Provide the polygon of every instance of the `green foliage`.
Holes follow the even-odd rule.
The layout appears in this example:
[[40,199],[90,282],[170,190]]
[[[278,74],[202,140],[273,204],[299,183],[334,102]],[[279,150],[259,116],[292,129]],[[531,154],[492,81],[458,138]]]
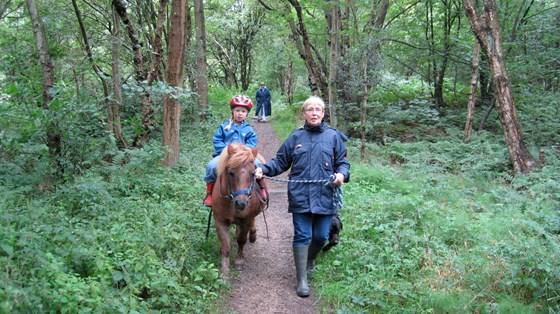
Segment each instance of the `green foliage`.
[[[405,313],[430,312],[541,313],[558,311],[560,284],[559,206],[560,188],[556,177],[560,167],[555,146],[543,146],[547,164],[540,171],[514,177],[509,174],[509,158],[500,135],[485,131],[466,144],[460,141],[462,134],[453,121],[461,114],[453,112],[442,118],[414,105],[407,108],[389,106],[383,109],[395,120],[387,126],[415,134],[408,142],[391,138],[382,146],[367,144],[367,160],[357,162],[359,144],[354,138],[347,142],[352,162],[352,181],[344,187],[343,229],[340,244],[321,256],[312,283],[324,307],[342,313]],[[23,113],[4,103],[7,114],[23,123],[11,124],[3,118],[1,178],[0,261],[2,272],[0,307],[2,312],[112,312],[179,312],[187,307],[194,312],[213,312],[227,288],[218,278],[216,240],[205,242],[203,238],[206,227],[207,209],[201,206],[204,164],[212,149],[208,143],[215,128],[215,119],[184,124],[180,162],[172,170],[159,166],[164,150],[156,143],[132,150],[114,148],[97,133],[74,140],[97,144],[89,146],[88,156],[70,158],[82,166],[64,181],[44,186],[49,167],[46,148],[39,144],[42,123],[29,124]],[[283,138],[301,123],[300,103],[295,103],[275,112],[274,126]],[[226,105],[232,91],[215,93],[211,104],[217,115],[230,114]],[[79,121],[91,111],[76,111],[63,128],[79,130]],[[534,133],[550,140],[549,134],[536,127]],[[544,126],[553,123],[542,116]],[[435,126],[439,132],[429,132]]]
[[[231,111],[229,105],[231,99],[234,95],[243,94],[243,92],[225,88],[221,87],[213,87],[211,93],[209,93],[209,97],[208,101],[210,109],[213,115],[217,117],[221,120],[227,119],[231,117]],[[252,100],[256,102],[256,101],[252,95],[248,95]],[[253,104],[256,106],[256,103]]]
[[547,146],[551,143],[560,143],[560,136],[557,131],[556,118],[560,117],[560,102],[556,93],[534,93],[526,92],[521,94],[517,98],[517,106],[519,113],[520,124],[522,126],[527,143],[533,143],[534,145]]
[[[339,246],[321,256],[312,283],[325,312],[352,313],[560,313],[560,208],[558,111],[557,28],[555,2],[530,2],[532,7],[518,7],[526,2],[504,1],[500,8],[503,37],[512,39],[507,44],[507,62],[525,142],[535,157],[541,152],[546,165],[539,171],[512,176],[509,158],[496,110],[491,114],[481,134],[473,136],[467,145],[461,141],[465,114],[463,110],[470,69],[472,39],[466,23],[454,24],[450,51],[446,53],[441,35],[445,8],[438,2],[407,2],[389,6],[390,23],[384,26],[378,64],[385,70],[377,77],[375,67],[369,67],[372,89],[367,107],[365,160],[358,162],[361,106],[355,103],[340,104],[340,125],[352,138],[348,143],[353,169],[352,182],[344,186],[345,206],[341,214],[345,225]],[[57,80],[49,112],[41,109],[42,77],[28,17],[19,2],[8,2],[0,23],[0,190],[0,313],[129,313],[214,312],[225,287],[218,277],[216,243],[202,240],[208,211],[200,205],[203,188],[201,179],[205,161],[213,148],[208,144],[217,122],[229,118],[228,99],[242,92],[212,85],[209,112],[200,110],[188,90],[173,90],[183,109],[180,164],[169,170],[159,165],[164,149],[152,143],[135,150],[118,149],[113,138],[106,132],[104,101],[99,80],[84,57],[82,42],[76,35],[76,21],[61,1],[48,1],[40,5]],[[309,96],[307,70],[290,40],[284,14],[277,10],[270,13],[252,45],[254,50],[252,80],[267,82],[273,93],[273,125],[282,139],[303,122],[300,112],[301,102]],[[173,91],[161,82],[149,87],[134,81],[133,55],[123,48],[121,67],[125,81],[121,116],[125,139],[131,140],[141,131],[140,96],[148,89],[154,101],[154,143],[161,134],[162,94]],[[94,60],[108,73],[111,61],[105,11],[82,6]],[[317,55],[328,56],[323,7],[305,1],[304,20]],[[220,25],[235,29],[224,13],[233,6],[210,4],[208,33],[227,37]],[[443,68],[443,57],[448,63],[443,87],[446,104],[434,111],[430,76]],[[348,27],[348,38],[362,38],[364,21],[371,21],[370,3],[356,1],[355,24]],[[55,122],[62,134],[60,155],[51,157],[45,144],[46,128]],[[289,65],[293,65],[293,103],[284,105],[280,93]],[[366,50],[371,41],[352,41],[349,52]],[[146,57],[152,51],[144,28],[139,28]],[[427,22],[433,22],[433,42],[427,42]],[[220,69],[210,67],[211,85],[220,75]],[[363,89],[342,90],[351,100]],[[475,124],[479,122],[485,106],[476,106]],[[62,178],[55,176],[57,162],[64,169]],[[511,36],[517,20],[521,36]],[[360,58],[347,54],[340,64]],[[246,93],[252,98],[256,87],[252,84]],[[428,20],[426,4],[434,5]],[[516,12],[526,12],[525,18],[517,19]],[[352,87],[364,87],[355,79]],[[194,57],[186,65],[192,70]]]
[[295,129],[303,125],[305,121],[302,114],[301,109],[303,104],[303,100],[300,102],[296,102],[292,104],[286,104],[285,109],[280,111],[278,110],[274,112],[274,122],[273,127],[280,138],[283,139],[287,138]]
[[10,191],[9,186],[2,185],[3,198],[0,202],[2,209],[0,223],[0,261],[2,272],[0,312],[22,313],[39,311],[69,313],[94,312],[109,313],[178,312],[188,309],[193,312],[209,312],[225,286],[218,277],[218,269],[212,261],[218,261],[215,248],[204,241],[208,209],[201,206],[203,186],[202,178],[205,160],[198,157],[209,154],[207,142],[200,139],[209,130],[202,126],[187,125],[184,129],[189,136],[182,154],[180,163],[176,168],[168,169],[158,165],[164,152],[156,146],[146,145],[143,149],[118,151],[110,155],[112,163],[95,165],[79,176],[32,198],[27,197],[30,189]]
[[[556,165],[525,176],[519,175],[514,178],[495,175],[504,171],[492,165],[492,160],[507,160],[507,156],[488,144],[492,139],[486,138],[482,141],[467,145],[446,142],[394,143],[383,148],[371,146],[371,152],[376,158],[368,164],[353,163],[353,181],[344,187],[345,205],[341,213],[344,229],[341,234],[341,243],[324,256],[317,269],[322,299],[341,313],[378,313],[396,312],[415,313],[419,309],[426,312],[544,313],[558,311],[558,297],[560,290],[560,246],[557,242],[560,218],[558,198],[560,187],[550,172]],[[389,162],[393,153],[402,157],[404,163],[396,164]]]

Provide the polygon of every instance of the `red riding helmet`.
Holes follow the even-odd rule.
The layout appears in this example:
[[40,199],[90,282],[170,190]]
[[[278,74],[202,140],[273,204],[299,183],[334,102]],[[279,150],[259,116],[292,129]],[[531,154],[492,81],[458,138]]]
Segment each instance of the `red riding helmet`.
[[244,95],[236,95],[231,99],[230,104],[231,109],[238,106],[244,107],[249,111],[251,110],[253,105],[251,99],[248,97]]

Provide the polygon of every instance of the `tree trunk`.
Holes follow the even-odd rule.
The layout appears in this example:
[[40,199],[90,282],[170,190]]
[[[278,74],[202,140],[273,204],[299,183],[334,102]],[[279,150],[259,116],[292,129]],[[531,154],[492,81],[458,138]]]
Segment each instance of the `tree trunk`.
[[336,3],[332,5],[332,8],[326,12],[326,16],[329,35],[329,53],[330,57],[329,70],[329,79],[328,102],[330,125],[336,128],[338,123],[338,119],[336,111],[336,94],[337,88],[336,79],[338,63],[337,64],[339,49],[339,41],[340,17],[340,10],[338,0]]
[[485,124],[494,108],[495,108],[496,100],[497,99],[493,98],[490,101],[490,102],[481,119],[479,126],[477,130],[477,135],[481,134],[480,133],[484,128]]
[[[369,88],[368,84],[364,84],[363,87],[364,89],[361,101],[360,100],[361,110],[360,118],[361,140],[361,146],[360,150],[361,160],[365,160],[366,156],[367,131],[366,125],[367,123],[367,104],[369,97]],[[368,81],[368,62],[365,60],[363,60],[361,65],[363,73],[364,82]]]
[[47,39],[45,34],[43,22],[38,10],[35,0],[27,0],[27,5],[32,24],[33,31],[36,42],[36,47],[39,55],[39,59],[43,78],[43,102],[42,107],[50,118],[53,118],[48,122],[47,131],[47,146],[51,157],[55,160],[54,163],[58,176],[62,175],[64,169],[61,163],[57,161],[61,151],[61,141],[62,137],[59,129],[57,120],[48,114],[49,110],[50,102],[52,98],[51,90],[54,86],[55,79],[54,74],[54,68],[52,63]]
[[518,122],[514,99],[511,84],[504,64],[500,31],[496,5],[494,0],[484,0],[484,15],[481,17],[477,12],[473,0],[464,0],[464,7],[473,32],[481,47],[487,56],[491,70],[493,83],[499,110],[499,116],[504,130],[505,138],[513,168],[516,173],[522,173],[530,171],[538,167],[538,163],[528,150],[524,143],[520,126]]
[[[121,0],[112,0],[112,4],[126,27],[129,38],[131,41],[131,45],[134,55],[133,59],[137,76],[135,78],[138,84],[143,85],[147,79],[147,75],[144,62],[141,48],[143,46],[140,40],[139,35],[130,19],[126,9],[126,4]],[[152,128],[152,118],[153,112],[151,95],[147,89],[145,89],[141,96],[142,131],[134,140],[133,145],[137,146],[144,142],[148,142],[150,139],[150,131]]]
[[437,87],[437,79],[438,67],[436,55],[436,47],[434,35],[434,25],[433,0],[426,0],[425,3],[425,23],[424,34],[427,46],[428,46],[428,52],[430,61],[428,64],[427,74],[428,82],[433,103],[439,111],[440,108],[437,104],[437,98],[436,93],[438,92]]
[[[454,23],[457,19],[460,12],[458,7],[454,5],[454,1],[450,0],[438,1],[444,7],[443,14],[438,14],[434,6],[433,0],[426,1],[426,40],[429,48],[431,68],[429,72],[429,80],[433,87],[433,102],[437,110],[440,112],[445,103],[444,96],[444,82],[449,62],[452,45],[451,33]],[[443,19],[441,29],[443,33],[443,39],[438,41],[437,35],[435,34],[437,26],[441,18]],[[438,48],[441,44],[442,48]]]
[[242,91],[247,91],[251,83],[252,63],[253,58],[252,55],[253,43],[256,42],[256,38],[264,23],[266,16],[264,10],[261,8],[256,8],[249,13],[249,18],[242,20],[238,25],[238,30],[239,34],[235,43],[239,62],[240,76],[241,87]]
[[160,0],[160,7],[159,5],[157,20],[155,32],[155,37],[153,41],[154,56],[152,58],[152,66],[147,76],[147,84],[149,87],[158,76],[160,72],[160,66],[162,62],[163,56],[163,46],[162,41],[163,25],[166,19],[166,8],[169,0]]
[[35,0],[27,0],[28,9],[32,23],[33,31],[36,42],[36,46],[39,56],[39,60],[42,72],[43,80],[43,108],[48,110],[50,102],[52,99],[51,89],[54,85],[55,79],[54,74],[54,70],[49,50],[48,42],[45,34],[43,22],[40,16]]
[[233,59],[235,58],[227,47],[218,40],[213,38],[214,43],[216,47],[214,51],[214,55],[223,73],[224,79],[222,83],[224,85],[231,89],[233,88],[236,89],[238,88],[238,83],[235,70],[236,67]]
[[[479,126],[478,132],[482,131],[485,124],[486,120],[495,107],[495,101],[492,83],[488,78],[485,71],[480,71],[480,87],[482,103],[484,104],[488,104],[488,107],[485,113],[484,118],[481,122]],[[515,43],[517,36],[518,31],[523,23],[534,1],[531,1],[527,7],[527,0],[522,0],[522,1],[515,15],[513,24],[511,28],[509,43]],[[502,56],[505,61],[509,53],[514,45],[510,44]],[[482,55],[483,59],[487,62],[485,55]]]
[[292,34],[292,39],[294,40],[300,56],[304,62],[308,71],[308,76],[309,86],[312,94],[325,98],[328,93],[328,84],[326,75],[317,64],[311,52],[312,50],[312,46],[304,22],[302,8],[300,4],[297,0],[287,0],[295,10],[298,20],[297,27],[291,15],[291,10],[290,6],[286,6],[286,11],[288,15],[288,21]]
[[494,97],[494,93],[492,83],[489,77],[489,70],[486,65],[489,64],[486,54],[481,54],[480,57],[481,60],[479,66],[479,83],[481,104],[484,105],[490,106],[491,102]]
[[379,67],[379,60],[378,55],[380,48],[380,42],[379,37],[388,11],[389,5],[388,0],[382,0],[378,3],[377,12],[373,11],[371,16],[374,17],[365,28],[366,32],[365,44],[362,52],[361,53],[359,69],[361,73],[363,85],[363,94],[361,98],[361,135],[362,139],[361,152],[362,161],[366,157],[367,123],[367,104],[369,97],[369,92],[373,86],[377,85],[379,78],[378,71],[376,71]]
[[120,117],[120,111],[122,104],[122,91],[120,69],[120,49],[121,45],[120,38],[120,25],[116,11],[113,8],[113,22],[114,24],[112,38],[112,75],[113,97],[109,112],[109,125],[118,142],[120,147],[129,147],[122,132],[122,127]]
[[282,94],[285,95],[286,101],[290,104],[292,104],[293,100],[294,86],[294,71],[293,67],[294,67],[293,55],[291,51],[288,54],[288,59],[286,68],[283,77]]
[[473,128],[474,114],[476,102],[476,95],[478,78],[479,70],[480,50],[480,46],[476,40],[475,40],[473,49],[473,53],[471,69],[471,79],[470,90],[468,99],[466,123],[464,132],[464,136],[463,140],[465,143],[468,142]]
[[[192,5],[193,5],[191,1],[187,1],[186,23],[185,36],[185,42],[186,40],[185,48],[187,52],[191,49],[192,37],[192,32],[193,26],[191,12]],[[194,65],[189,61],[185,66],[184,80],[186,85],[192,90],[196,90]]]
[[208,91],[207,68],[205,54],[206,56],[206,35],[205,26],[204,7],[203,0],[194,0],[194,11],[196,28],[197,46],[197,73],[196,82],[200,108],[204,109],[208,109]]
[[[185,57],[185,36],[187,5],[187,0],[179,0],[177,1],[172,1],[171,20],[171,25],[169,35],[169,55],[167,71],[167,84],[174,87],[179,91],[182,86],[183,72]],[[169,167],[173,165],[177,162],[179,154],[179,144],[181,107],[175,95],[166,94],[164,98],[163,119],[163,145],[167,147],[163,162],[165,166]]]
[[[127,145],[124,139],[120,125],[119,108],[122,99],[122,95],[118,95],[120,98],[116,107],[115,104],[117,96],[111,105],[109,87],[106,77],[109,77],[95,62],[85,27],[82,20],[81,13],[77,4],[76,0],[72,0],[72,4],[77,18],[80,30],[84,43],[84,48],[89,61],[93,70],[100,80],[102,84],[105,106],[108,114],[107,125],[108,131],[112,132],[112,133],[119,142],[120,147],[126,147]],[[120,76],[118,72],[119,65],[115,63],[115,58],[113,58],[113,74],[117,71],[117,82],[120,82]],[[116,52],[117,59],[119,56],[119,49]],[[115,24],[115,30],[118,30],[118,24]],[[113,50],[113,57],[115,56],[115,50]],[[115,45],[113,43],[113,49],[115,49]],[[115,82],[115,77],[112,78]],[[119,93],[120,91],[120,85],[119,88]]]

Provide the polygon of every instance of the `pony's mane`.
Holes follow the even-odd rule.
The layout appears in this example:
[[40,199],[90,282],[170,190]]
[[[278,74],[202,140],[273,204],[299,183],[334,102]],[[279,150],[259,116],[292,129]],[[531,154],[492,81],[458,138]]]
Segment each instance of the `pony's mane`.
[[234,146],[235,150],[235,154],[229,155],[227,145],[220,154],[220,158],[217,169],[217,176],[221,175],[227,168],[235,168],[247,163],[253,164],[254,158],[251,148],[239,143],[233,143],[229,146]]

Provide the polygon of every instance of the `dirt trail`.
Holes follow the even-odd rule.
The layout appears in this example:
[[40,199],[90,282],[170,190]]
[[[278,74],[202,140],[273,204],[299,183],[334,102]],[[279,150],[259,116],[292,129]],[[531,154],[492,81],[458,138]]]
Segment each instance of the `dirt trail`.
[[[301,298],[297,296],[295,290],[297,282],[291,244],[293,233],[291,215],[287,211],[286,182],[267,180],[271,196],[269,207],[264,214],[268,228],[268,235],[263,215],[257,216],[258,240],[253,244],[247,244],[245,251],[246,256],[244,269],[239,272],[232,269],[230,274],[232,286],[232,291],[223,314],[273,313],[277,314],[284,313],[312,314],[319,313],[313,293],[313,283],[310,279],[312,294],[309,298]],[[268,160],[273,158],[281,142],[273,131],[270,123],[261,123],[254,120],[250,122],[258,135],[258,150]],[[236,244],[232,240],[232,254],[236,253]],[[287,173],[277,177],[287,179]]]

